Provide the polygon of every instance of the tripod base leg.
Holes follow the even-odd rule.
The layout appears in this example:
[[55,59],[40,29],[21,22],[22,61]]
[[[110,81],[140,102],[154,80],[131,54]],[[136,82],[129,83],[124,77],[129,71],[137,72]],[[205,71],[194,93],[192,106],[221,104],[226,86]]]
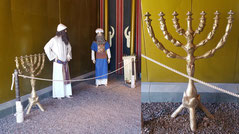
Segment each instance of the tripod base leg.
[[44,110],[42,106],[39,102],[36,103],[37,105],[40,109],[40,110],[44,112]]
[[214,119],[214,117],[207,109],[201,102],[199,102],[198,107],[205,113],[208,118],[213,119]]
[[196,131],[196,123],[195,112],[195,108],[189,108],[190,120],[190,127],[192,131]]
[[182,103],[173,113],[171,116],[173,118],[174,118],[182,111],[184,107]]

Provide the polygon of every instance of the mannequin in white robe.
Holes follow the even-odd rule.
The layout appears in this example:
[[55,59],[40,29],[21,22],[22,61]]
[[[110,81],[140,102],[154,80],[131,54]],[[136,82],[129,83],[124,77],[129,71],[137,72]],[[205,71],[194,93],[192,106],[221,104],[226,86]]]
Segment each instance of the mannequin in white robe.
[[[53,61],[53,80],[66,80],[66,77],[70,78],[69,71],[68,62],[72,59],[71,48],[69,41],[67,45],[66,45],[61,36],[53,36],[55,37],[51,38],[49,42],[45,45],[44,49],[47,56],[50,61]],[[53,98],[57,98],[60,99],[64,97],[66,97],[71,98],[72,92],[72,87],[70,82],[57,81],[53,81],[52,91],[53,97]],[[67,27],[62,24],[59,24],[57,28],[58,33],[59,32],[63,30],[65,30],[65,33]]]

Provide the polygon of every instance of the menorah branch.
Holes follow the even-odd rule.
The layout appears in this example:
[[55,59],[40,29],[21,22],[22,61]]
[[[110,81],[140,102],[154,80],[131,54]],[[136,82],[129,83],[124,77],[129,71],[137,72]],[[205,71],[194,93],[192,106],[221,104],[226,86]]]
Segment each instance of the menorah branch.
[[164,38],[168,40],[172,43],[177,47],[183,47],[183,44],[179,41],[172,37],[172,35],[168,32],[165,20],[163,16],[164,16],[163,12],[160,12],[159,14],[160,18],[159,20],[160,22],[160,26],[161,24],[160,29],[162,30],[164,37]]
[[34,54],[34,64],[38,63],[37,62],[37,54]]
[[20,57],[21,63],[22,66],[25,71],[25,72],[29,72],[28,68],[25,66],[25,64],[23,56]]
[[29,58],[31,57],[31,55],[29,56],[25,56],[24,58],[26,62],[26,65],[30,67],[31,65]]
[[38,72],[38,74],[37,72],[35,76],[38,76],[42,71],[44,67],[45,59],[45,54],[43,52],[42,57],[42,63],[40,68]]
[[[33,71],[34,74],[38,68],[39,70],[39,68],[41,64],[41,55],[39,53],[38,58],[38,62],[36,67]],[[34,55],[34,57],[37,57],[37,55]],[[35,64],[35,63],[34,62],[34,64]]]
[[208,58],[213,56],[217,50],[223,47],[227,39],[232,27],[232,23],[233,19],[232,17],[233,13],[231,10],[228,14],[229,14],[228,21],[228,23],[226,27],[225,33],[216,46],[216,47],[208,51],[202,55],[200,56],[195,57],[196,61],[198,59],[203,59]]
[[217,15],[214,17],[214,22],[213,27],[211,33],[210,31],[206,39],[202,40],[201,42],[196,45],[196,49],[197,48],[201,46],[204,46],[208,41],[212,39],[215,34],[216,30],[218,26],[219,18],[219,12],[217,11],[213,14]]
[[172,19],[174,25],[173,26],[175,27],[176,31],[179,35],[185,35],[185,30],[184,29],[180,27],[180,25],[178,21],[180,19],[177,18],[178,14],[175,10],[172,15],[175,17]]
[[155,36],[154,31],[151,25],[151,21],[153,21],[149,18],[150,14],[147,12],[145,16],[146,16],[146,17],[145,21],[147,26],[147,30],[152,40],[157,47],[165,53],[167,57],[171,58],[184,59],[186,58],[184,57],[179,55],[166,49],[161,42],[159,42],[157,38]]
[[203,10],[200,14],[201,16],[198,28],[195,30],[194,35],[195,37],[196,34],[200,34],[200,32],[202,32],[205,26],[205,20],[206,22],[205,16],[206,14]]

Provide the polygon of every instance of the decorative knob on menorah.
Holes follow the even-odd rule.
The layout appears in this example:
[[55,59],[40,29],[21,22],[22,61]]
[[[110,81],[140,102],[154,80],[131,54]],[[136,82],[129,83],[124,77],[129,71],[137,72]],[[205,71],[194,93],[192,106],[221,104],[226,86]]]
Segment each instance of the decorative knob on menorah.
[[[39,75],[44,67],[45,58],[45,54],[44,53],[42,54],[36,54],[28,56],[27,55],[25,56],[16,57],[15,59],[16,65],[17,71],[18,69],[19,74],[23,74],[23,71],[21,70],[20,69],[19,61],[18,61],[20,58],[20,62],[23,69],[28,75],[29,73],[31,77],[34,77]],[[32,89],[30,98],[28,98],[29,102],[29,106],[27,110],[27,114],[29,114],[30,110],[31,110],[32,106],[36,105],[41,109],[39,110],[44,111],[43,107],[41,105],[38,100],[39,98],[36,93],[35,86],[36,80],[32,78],[30,81]]]
[[[216,10],[212,30],[208,35],[207,38],[203,40],[197,44],[194,44],[194,37],[202,32],[205,26],[206,19],[205,16],[206,14],[203,10],[200,14],[201,16],[198,28],[194,31],[192,28],[192,13],[190,12],[187,13],[187,31],[181,28],[177,17],[178,13],[174,11],[172,15],[173,15],[173,25],[179,35],[183,35],[186,38],[187,42],[185,45],[180,42],[172,37],[172,35],[168,32],[165,21],[163,12],[159,13],[160,28],[163,33],[165,39],[169,41],[177,47],[183,48],[187,52],[187,56],[183,57],[165,48],[163,44],[155,37],[154,31],[152,26],[149,12],[146,12],[145,17],[145,21],[147,26],[147,30],[154,44],[161,50],[165,53],[167,57],[172,58],[182,59],[187,62],[186,67],[187,74],[192,77],[194,76],[195,66],[195,61],[199,59],[208,58],[214,55],[216,51],[224,45],[231,30],[232,26],[233,19],[232,15],[234,14],[231,10],[228,12],[229,16],[225,32],[223,36],[218,43],[215,48],[212,49],[200,56],[195,56],[194,53],[199,46],[204,46],[208,41],[212,39],[218,26],[219,16],[219,12]],[[179,114],[183,108],[189,109],[190,119],[190,127],[192,131],[196,130],[195,108],[198,107],[204,111],[206,115],[210,118],[214,118],[212,114],[201,104],[200,99],[200,95],[198,94],[193,80],[189,79],[188,86],[186,90],[183,95],[182,103],[175,111],[171,116],[173,118]]]

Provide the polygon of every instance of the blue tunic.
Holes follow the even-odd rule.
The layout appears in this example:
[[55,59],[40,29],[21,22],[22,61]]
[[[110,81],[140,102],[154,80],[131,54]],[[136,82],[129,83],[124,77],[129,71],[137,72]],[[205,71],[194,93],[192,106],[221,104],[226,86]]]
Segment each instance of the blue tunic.
[[[102,77],[96,78],[97,79],[107,79],[108,77],[109,76],[104,74],[107,74],[108,72],[108,67],[107,58],[102,59],[98,59],[96,58],[95,68],[95,72],[96,76],[95,74],[96,77],[104,75],[106,75]],[[92,50],[96,52],[98,51],[98,46],[96,42],[93,42],[91,46],[91,50]],[[110,48],[109,44],[107,41],[105,44],[105,50],[104,50],[106,54],[106,50]]]

